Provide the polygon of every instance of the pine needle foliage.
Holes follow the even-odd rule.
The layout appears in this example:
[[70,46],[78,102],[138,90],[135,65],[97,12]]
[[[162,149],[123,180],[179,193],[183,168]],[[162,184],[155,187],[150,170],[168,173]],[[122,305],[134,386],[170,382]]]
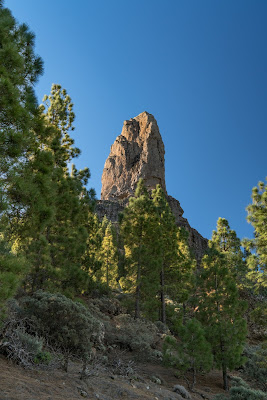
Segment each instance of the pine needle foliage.
[[101,276],[101,281],[106,284],[108,288],[114,289],[117,287],[118,269],[118,260],[117,249],[113,233],[112,228],[111,222],[109,222],[106,228],[102,243],[100,252],[101,266],[100,272]]
[[[34,50],[35,42],[35,37],[26,24],[18,24],[10,10],[4,7],[1,2],[0,7],[0,96],[0,172],[1,170],[0,181],[1,189],[3,190],[2,185],[7,181],[10,171],[15,163],[19,162],[28,146],[31,135],[32,122],[37,109],[37,103],[33,88],[34,85],[43,71],[43,64],[41,58],[35,54]],[[3,201],[3,191],[0,200]]]
[[24,176],[21,172],[25,166],[27,160],[26,156],[32,142],[32,132],[38,113],[37,101],[34,91],[34,85],[43,71],[43,64],[41,58],[35,54],[35,37],[26,24],[19,24],[15,19],[9,9],[4,7],[2,0],[0,6],[0,303],[4,302],[14,294],[23,276],[29,268],[24,257],[19,255],[16,251],[12,250],[7,232],[9,222],[7,216],[11,213],[17,217],[24,211],[24,204],[18,198],[14,202],[14,186],[24,187]]
[[164,356],[164,361],[165,365],[169,365],[178,369],[186,380],[188,384],[189,389],[193,390],[196,383],[197,373],[210,371],[212,367],[213,361],[211,346],[205,338],[205,332],[200,322],[194,318],[194,319],[188,321],[184,326],[180,325],[178,332],[179,338],[178,340],[173,337],[168,336],[165,338],[163,350]]
[[21,283],[23,278],[28,270],[29,266],[26,261],[22,256],[19,256],[13,252],[11,250],[7,243],[4,242],[4,240],[0,239],[0,316],[1,318],[1,313],[4,309],[5,302],[10,298],[15,295],[16,291]]
[[197,284],[199,288],[197,316],[206,328],[206,337],[212,347],[215,362],[218,368],[222,368],[223,376],[224,389],[228,391],[227,369],[231,370],[238,366],[242,365],[244,361],[242,355],[247,333],[246,324],[245,320],[242,316],[246,308],[246,303],[239,299],[238,291],[234,277],[228,267],[227,260],[224,255],[215,248],[211,241],[210,246],[209,254],[203,257],[202,266]]
[[228,267],[231,271],[237,282],[240,289],[246,284],[246,276],[247,268],[246,263],[244,259],[244,255],[241,249],[241,241],[237,236],[235,231],[230,228],[228,221],[224,218],[219,218],[217,222],[217,229],[212,234],[212,241],[214,245],[217,250],[223,253],[227,261]]
[[160,319],[165,325],[167,320],[166,313],[166,299],[171,299],[179,303],[184,303],[187,299],[192,288],[194,280],[193,275],[193,271],[195,264],[192,258],[187,244],[188,234],[184,229],[178,228],[164,192],[158,184],[156,188],[152,193],[152,199],[158,215],[158,226],[159,234],[158,243],[159,253],[158,258],[160,265],[160,275],[159,279],[160,283]]
[[[159,231],[158,217],[156,209],[151,199],[142,179],[140,179],[134,197],[130,198],[128,206],[124,210],[121,222],[120,229],[121,235],[124,242],[125,254],[125,278],[121,279],[122,283],[126,290],[134,294],[135,298],[135,318],[140,318],[141,314],[141,309],[152,317],[155,312],[157,302],[156,297],[159,290],[159,272],[160,268],[159,257],[160,250],[158,245]],[[157,314],[153,317],[157,319]]]
[[250,252],[247,261],[249,270],[248,277],[254,284],[255,290],[266,289],[267,285],[267,228],[266,230],[267,222],[267,183],[259,182],[257,187],[254,187],[252,191],[252,203],[247,208],[248,213],[247,218],[248,222],[251,223],[254,229],[254,239],[250,240],[246,238],[243,242],[244,247]]

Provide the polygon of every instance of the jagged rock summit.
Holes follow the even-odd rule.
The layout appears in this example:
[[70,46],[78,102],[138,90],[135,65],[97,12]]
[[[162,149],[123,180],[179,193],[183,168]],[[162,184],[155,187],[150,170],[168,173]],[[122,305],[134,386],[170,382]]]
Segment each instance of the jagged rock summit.
[[164,156],[165,152],[164,145],[159,130],[156,119],[150,113],[144,112],[129,120],[124,121],[122,132],[116,139],[114,143],[111,147],[110,154],[105,163],[102,178],[102,185],[101,200],[121,200],[133,196],[139,179],[143,178],[147,187],[151,189],[155,188],[157,184],[160,184],[166,193],[165,176],[165,165]]
[[105,163],[102,178],[102,184],[101,199],[98,203],[96,209],[98,215],[101,219],[105,215],[114,223],[118,222],[118,215],[128,203],[128,198],[134,195],[137,183],[140,178],[143,178],[145,183],[149,190],[154,189],[159,183],[165,192],[170,206],[175,218],[177,225],[186,228],[189,233],[189,245],[193,250],[198,261],[201,259],[207,247],[207,240],[200,235],[199,232],[192,228],[188,222],[183,216],[184,212],[180,205],[179,201],[167,194],[165,179],[165,151],[164,146],[155,117],[145,111],[134,118],[124,121],[122,132],[116,139],[114,143],[111,147],[110,153]]

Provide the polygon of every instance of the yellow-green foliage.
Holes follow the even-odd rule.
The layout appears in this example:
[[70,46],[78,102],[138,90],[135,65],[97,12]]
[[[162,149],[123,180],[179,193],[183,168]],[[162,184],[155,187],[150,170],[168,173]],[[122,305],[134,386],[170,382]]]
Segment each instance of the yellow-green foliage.
[[267,222],[267,184],[263,182],[259,182],[258,187],[254,187],[252,193],[252,203],[247,208],[248,215],[247,220],[251,223],[254,228],[254,239],[250,240],[246,239],[243,243],[247,250],[255,250],[257,254],[250,254],[247,260],[249,271],[248,278],[255,283],[254,284],[257,289],[267,286],[267,228],[266,230]]
[[109,222],[106,228],[101,247],[100,252],[101,267],[99,272],[99,276],[102,283],[106,284],[108,288],[116,288],[118,285],[117,281],[118,273],[118,259],[117,250],[112,229],[111,223]]
[[13,253],[11,251],[3,240],[0,240],[0,306],[4,304],[6,300],[12,297],[15,293],[22,279],[26,273],[28,268],[28,264],[23,257],[20,257]]

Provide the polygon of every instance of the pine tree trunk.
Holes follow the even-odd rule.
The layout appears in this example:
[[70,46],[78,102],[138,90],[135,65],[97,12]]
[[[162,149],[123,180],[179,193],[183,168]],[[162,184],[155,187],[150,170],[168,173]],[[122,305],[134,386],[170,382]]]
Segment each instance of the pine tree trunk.
[[86,357],[83,361],[83,365],[80,378],[82,380],[86,378],[87,361],[87,359]]
[[196,383],[196,369],[194,365],[193,366],[193,378],[191,388],[191,390],[193,390]]
[[70,354],[65,354],[64,360],[63,363],[63,370],[66,372],[68,372],[69,355]]
[[164,285],[165,287],[164,276],[164,267],[162,263],[161,278],[161,319],[162,323],[166,324],[166,311],[165,298]]
[[222,338],[221,338],[220,342],[221,348],[222,359],[222,363],[223,381],[223,389],[227,391],[229,391],[228,379],[227,376],[227,369],[226,364],[224,358],[224,346]]
[[106,276],[107,286],[109,289],[109,259],[107,259],[106,272]]
[[183,303],[183,317],[182,322],[184,326],[186,323],[186,305],[187,304]]
[[224,362],[222,363],[223,377],[223,389],[227,391],[229,391],[229,387],[227,375],[227,369]]
[[140,317],[140,264],[138,265],[137,278],[136,294],[135,305],[135,319],[141,318]]
[[135,308],[135,319],[141,318],[140,317],[140,285],[137,285],[136,291]]
[[[220,337],[220,346],[222,358],[222,362],[223,380],[223,389],[227,391],[229,390],[227,375],[227,369],[224,358],[224,345],[223,340],[221,335]],[[215,276],[215,287],[216,293],[218,288],[217,274]],[[218,302],[217,303],[217,307],[218,317],[220,316],[220,306]]]

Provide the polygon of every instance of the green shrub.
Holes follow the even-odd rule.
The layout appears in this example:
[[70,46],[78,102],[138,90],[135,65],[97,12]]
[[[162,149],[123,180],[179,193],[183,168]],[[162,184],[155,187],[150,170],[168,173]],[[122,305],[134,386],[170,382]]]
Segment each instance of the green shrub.
[[265,328],[266,330],[267,312],[267,302],[265,301],[266,302],[262,302],[261,305],[256,307],[251,311],[250,316],[251,321],[259,327]]
[[34,336],[27,333],[18,329],[16,329],[17,336],[21,343],[22,347],[23,348],[34,356],[41,352],[43,347],[43,340],[37,336]]
[[245,377],[253,382],[254,385],[264,391],[267,391],[267,343],[263,343],[263,344],[255,346],[246,346],[244,353],[247,359],[243,372]]
[[248,388],[241,386],[237,386],[239,387],[234,387],[230,389],[230,400],[266,400],[267,396],[267,394],[259,390],[255,390],[250,388]]
[[[44,339],[40,337],[30,329],[31,325],[29,320],[20,317],[16,310],[17,306],[14,301],[7,304],[8,317],[4,321],[0,335],[0,352],[20,365],[28,368],[34,365],[36,356],[43,351]],[[31,333],[30,333],[26,330],[31,330]]]
[[266,400],[267,396],[267,393],[260,390],[256,390],[249,387],[249,386],[242,378],[238,377],[235,377],[231,379],[232,386],[230,390],[230,395],[228,396],[222,395],[216,395],[213,400]]
[[107,314],[112,316],[116,316],[120,314],[121,314],[122,311],[120,302],[116,299],[114,298],[104,297],[100,297],[102,298],[97,298],[92,300],[93,304],[97,306],[99,309],[101,313]]
[[164,334],[170,334],[170,331],[167,325],[163,323],[161,322],[163,321],[157,321],[154,323],[157,328],[159,332],[159,333]]
[[135,319],[130,316],[126,314],[122,314],[114,317],[115,327],[111,327],[111,330],[107,334],[107,339],[109,344],[116,344],[121,348],[136,352],[136,356],[140,359],[141,358],[157,358],[158,353],[155,349],[159,338],[158,330],[156,326],[152,323],[148,321],[139,319]]
[[245,382],[242,378],[237,376],[233,376],[232,378],[231,376],[231,386],[233,387],[237,387],[241,386],[246,388],[250,388],[247,382]]
[[52,361],[53,357],[51,353],[47,351],[41,351],[37,353],[34,359],[34,363],[37,364],[45,364],[47,365]]
[[64,353],[65,364],[64,366],[67,371],[69,356],[78,356],[86,363],[90,356],[91,346],[92,342],[98,340],[101,335],[104,336],[102,331],[103,325],[91,315],[89,311],[81,304],[73,301],[61,294],[53,294],[46,292],[38,291],[31,297],[24,298],[21,303],[26,316],[33,321],[34,328],[38,334],[45,338],[49,344],[58,348]]

